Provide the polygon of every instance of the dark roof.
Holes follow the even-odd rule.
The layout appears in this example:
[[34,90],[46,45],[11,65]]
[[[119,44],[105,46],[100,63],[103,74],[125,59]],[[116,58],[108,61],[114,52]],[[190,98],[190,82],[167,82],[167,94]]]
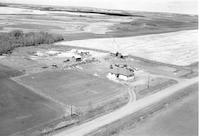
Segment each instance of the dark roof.
[[134,75],[134,72],[131,72],[130,70],[123,68],[119,68],[115,67],[112,69],[110,69],[110,72],[114,74],[118,74],[127,76],[131,76]]

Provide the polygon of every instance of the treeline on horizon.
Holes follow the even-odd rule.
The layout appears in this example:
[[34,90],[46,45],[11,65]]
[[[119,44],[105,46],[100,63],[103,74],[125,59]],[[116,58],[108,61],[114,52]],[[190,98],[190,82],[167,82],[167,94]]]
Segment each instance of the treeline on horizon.
[[18,47],[31,46],[36,46],[42,44],[49,44],[60,41],[64,40],[64,39],[61,35],[55,34],[50,34],[46,32],[34,32],[24,33],[23,31],[19,30],[15,30],[8,33],[0,33],[0,55],[9,53],[14,49]]

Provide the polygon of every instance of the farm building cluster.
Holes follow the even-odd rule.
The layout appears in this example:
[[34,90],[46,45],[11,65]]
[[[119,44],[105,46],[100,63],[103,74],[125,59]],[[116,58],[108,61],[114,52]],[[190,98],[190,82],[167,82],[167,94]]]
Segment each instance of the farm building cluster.
[[[106,77],[112,80],[122,80],[127,81],[135,79],[135,72],[137,69],[128,65],[125,60],[129,57],[128,56],[127,54],[123,54],[119,52],[113,53],[104,53],[95,51],[79,49],[72,49],[67,51],[59,50],[49,50],[37,51],[33,54],[32,59],[43,62],[48,65],[46,65],[41,68],[48,68],[50,67],[55,69],[59,68],[68,69],[75,68],[84,69],[79,65],[86,64],[96,62],[100,62],[100,64],[101,65],[103,65],[103,67],[107,67],[108,70],[105,71],[107,72]],[[104,61],[106,56],[110,56],[111,60],[105,65],[103,63],[101,64],[102,61]],[[120,60],[114,62],[113,60]],[[122,60],[122,63],[118,62]]]
[[114,80],[122,80],[127,81],[135,79],[135,71],[137,71],[137,69],[128,65],[126,62],[126,58],[128,58],[128,55],[127,54],[123,54],[119,52],[115,52],[117,53],[111,53],[111,56],[117,59],[118,60],[122,60],[121,62],[119,61],[113,61],[110,66],[110,70],[107,76],[109,79]]
[[80,50],[72,49],[72,50],[64,52],[62,51],[58,51],[52,50],[44,52],[39,51],[34,54],[36,56],[43,57],[52,56],[60,58],[68,58],[65,62],[72,60],[70,61],[80,61],[84,60],[85,56],[86,57],[92,56],[91,55],[89,51]]
[[86,50],[70,49],[72,50],[65,51],[53,50],[43,51],[39,51],[35,52],[31,58],[32,60],[36,60],[46,64],[48,65],[43,67],[43,68],[47,68],[51,66],[53,68],[66,68],[75,67],[82,64],[90,63],[96,61],[98,61],[98,58],[105,54],[103,54],[93,51]]

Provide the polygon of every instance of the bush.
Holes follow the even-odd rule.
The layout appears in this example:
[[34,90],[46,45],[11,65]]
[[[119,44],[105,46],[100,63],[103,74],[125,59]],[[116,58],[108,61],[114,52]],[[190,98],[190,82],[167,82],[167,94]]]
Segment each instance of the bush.
[[0,54],[10,53],[13,49],[17,47],[30,46],[36,46],[42,44],[49,44],[63,40],[65,39],[60,35],[54,34],[50,34],[46,32],[37,32],[23,33],[23,31],[17,30],[16,30],[8,33],[0,33]]

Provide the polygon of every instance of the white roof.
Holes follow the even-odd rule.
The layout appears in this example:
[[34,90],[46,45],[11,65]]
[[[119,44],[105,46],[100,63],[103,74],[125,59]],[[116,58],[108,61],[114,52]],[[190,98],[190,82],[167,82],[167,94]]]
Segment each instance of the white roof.
[[67,57],[72,57],[76,55],[75,53],[69,52],[63,52],[59,54],[58,53],[57,57],[62,57],[60,58]]

